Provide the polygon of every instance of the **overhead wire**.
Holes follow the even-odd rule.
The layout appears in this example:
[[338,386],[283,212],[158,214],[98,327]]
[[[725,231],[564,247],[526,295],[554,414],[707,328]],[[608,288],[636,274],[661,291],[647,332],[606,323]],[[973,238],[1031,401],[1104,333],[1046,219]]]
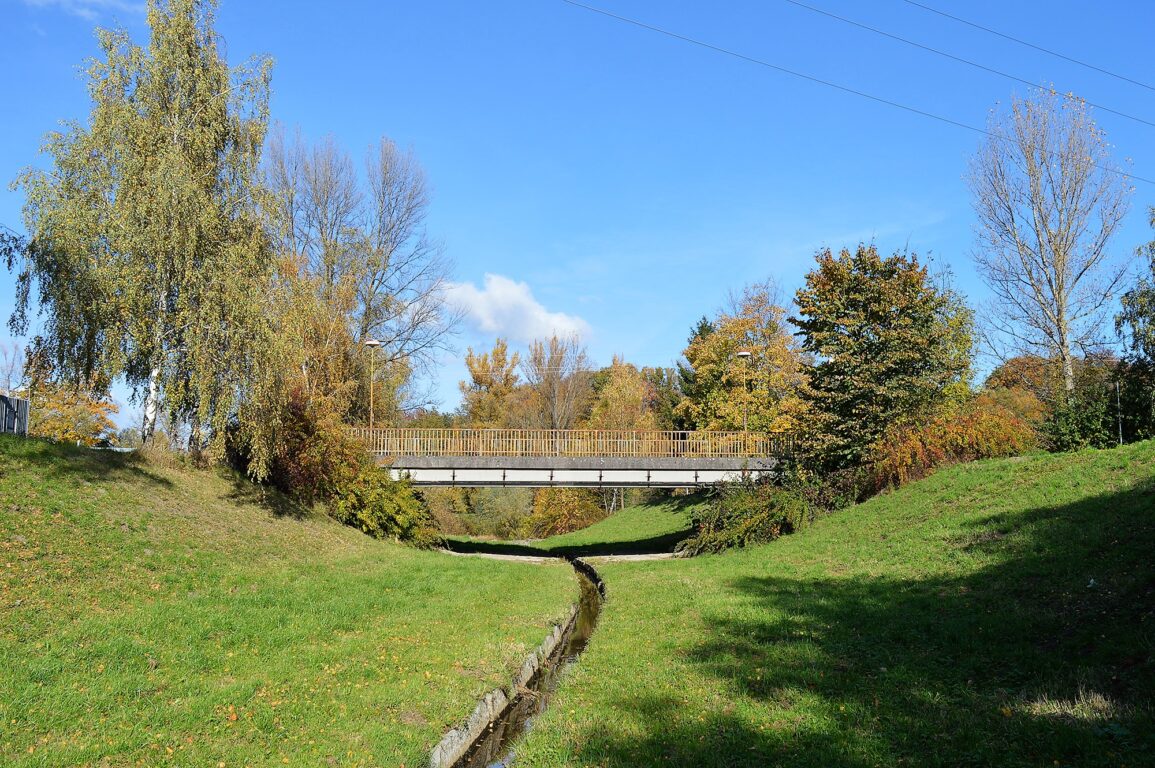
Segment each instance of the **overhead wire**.
[[[1026,79],[909,39],[808,4],[797,0],[782,0],[787,3],[841,22],[943,57],[1013,81],[1043,90],[1054,90],[1053,86],[1047,86]],[[1088,106],[1155,128],[1155,122],[1083,99]]]
[[1155,92],[1155,86],[1089,63],[1016,37],[983,25],[951,14],[914,0],[902,0],[908,4],[957,22],[1052,56],[1083,67],[1135,85]]
[[[709,50],[847,93],[885,105],[928,118],[998,140],[1006,140],[996,134],[984,129],[895,101],[782,66],[634,19],[574,0],[561,0],[565,3],[631,25]],[[1094,165],[1100,169],[1139,182],[1155,185],[1155,180],[1147,178],[1106,166]]]

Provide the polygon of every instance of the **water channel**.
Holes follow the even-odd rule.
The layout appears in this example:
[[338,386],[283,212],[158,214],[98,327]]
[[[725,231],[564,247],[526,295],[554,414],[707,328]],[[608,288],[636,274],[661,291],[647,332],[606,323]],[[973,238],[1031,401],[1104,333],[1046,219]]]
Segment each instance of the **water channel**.
[[604,594],[604,585],[592,567],[580,560],[569,559],[579,580],[581,594],[577,615],[555,650],[543,663],[524,690],[517,691],[512,702],[496,721],[490,723],[487,729],[461,758],[453,764],[453,768],[506,768],[513,763],[515,741],[532,727],[533,719],[547,708],[564,670],[577,659],[585,649],[597,623]]

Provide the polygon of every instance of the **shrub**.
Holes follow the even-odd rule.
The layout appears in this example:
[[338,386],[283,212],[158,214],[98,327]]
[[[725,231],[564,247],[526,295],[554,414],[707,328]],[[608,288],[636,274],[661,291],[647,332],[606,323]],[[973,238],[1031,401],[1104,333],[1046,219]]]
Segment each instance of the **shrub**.
[[694,515],[693,520],[697,531],[695,536],[678,544],[678,551],[688,555],[694,555],[767,542],[794,531],[810,514],[809,504],[804,494],[796,490],[762,484],[734,483],[723,483],[714,486],[709,503],[700,508]]
[[[349,434],[338,406],[332,399],[310,397],[299,388],[289,392],[276,429],[276,444],[269,467],[268,482],[300,502],[324,504],[334,518],[377,538],[392,538],[425,547],[436,546],[441,540],[434,517],[421,503],[407,482],[393,481],[386,471],[376,467],[364,446]],[[228,448],[234,465],[251,470],[251,449],[235,431],[230,437]]]
[[1039,438],[1031,425],[1009,410],[986,400],[976,399],[955,416],[941,415],[921,425],[903,425],[889,429],[869,451],[865,467],[870,489],[876,492],[927,476],[938,467],[985,458],[1018,455],[1037,447]]
[[1043,424],[1042,430],[1048,450],[1056,452],[1065,452],[1078,450],[1088,447],[1102,448],[1111,445],[1111,434],[1109,429],[1106,398],[1102,396],[1087,396],[1083,393],[1074,395],[1065,403],[1056,406]]
[[[1116,405],[1122,415],[1123,438],[1126,443],[1155,438],[1155,361],[1139,359],[1120,363],[1115,372],[1115,380],[1119,386],[1116,397],[1113,402],[1108,391],[1109,405]],[[1117,440],[1118,434],[1118,422],[1116,422],[1114,432]],[[1118,410],[1112,416],[1118,416]]]
[[439,545],[442,541],[434,518],[413,493],[408,481],[393,481],[386,471],[366,464],[355,476],[345,483],[331,503],[333,516],[340,521],[358,528],[376,538],[391,538],[427,548]]
[[476,533],[467,522],[469,507],[468,497],[465,489],[459,487],[447,488],[432,487],[420,490],[419,498],[431,514],[439,530],[447,534],[472,534]]
[[306,504],[333,498],[357,477],[368,458],[363,445],[349,436],[338,410],[326,401],[310,397],[299,388],[290,392],[282,414],[277,443],[269,473],[269,482]]

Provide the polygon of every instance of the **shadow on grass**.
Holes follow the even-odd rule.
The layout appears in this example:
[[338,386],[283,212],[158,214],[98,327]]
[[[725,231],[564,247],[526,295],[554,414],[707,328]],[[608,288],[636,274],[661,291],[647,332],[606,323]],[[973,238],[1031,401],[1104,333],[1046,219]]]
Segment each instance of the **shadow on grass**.
[[147,459],[135,452],[123,452],[104,449],[96,449],[54,442],[44,439],[0,435],[0,453],[23,461],[35,467],[37,472],[47,479],[89,481],[95,480],[139,481],[170,489],[173,483],[149,470]]
[[582,735],[576,762],[616,768],[656,764],[682,766],[848,766],[883,765],[1084,766],[1155,765],[1155,483],[1149,481],[1119,492],[1019,514],[994,516],[941,543],[941,547],[991,563],[959,578],[802,578],[779,575],[737,578],[725,584],[727,611],[703,614],[706,639],[683,650],[690,664],[714,679],[736,707],[696,719],[682,716],[684,702],[656,699],[622,700],[623,717],[636,718],[642,735],[602,727]]
[[233,470],[228,472],[227,479],[232,483],[232,490],[224,497],[235,503],[246,504],[258,507],[278,518],[288,518],[300,521],[311,516],[311,510],[273,487],[256,483],[240,472]]
[[550,547],[509,541],[471,539],[467,540],[447,539],[447,549],[454,552],[538,556],[552,556],[587,557],[611,555],[640,554],[649,554],[671,552],[676,544],[686,538],[690,533],[689,529],[643,539],[626,541]]

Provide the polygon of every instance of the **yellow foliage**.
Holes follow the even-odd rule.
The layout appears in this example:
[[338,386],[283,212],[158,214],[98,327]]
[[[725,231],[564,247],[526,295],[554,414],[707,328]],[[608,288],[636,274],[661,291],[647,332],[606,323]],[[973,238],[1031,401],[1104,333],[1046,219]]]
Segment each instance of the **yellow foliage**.
[[606,382],[599,392],[592,408],[588,424],[591,428],[607,430],[657,429],[657,423],[654,414],[647,408],[648,385],[641,373],[634,365],[626,363],[616,355],[609,369]]
[[[763,284],[747,287],[730,311],[719,313],[714,322],[712,332],[694,337],[684,354],[699,384],[697,397],[683,399],[676,409],[679,415],[698,429],[713,430],[741,430],[745,424],[750,431],[774,432],[795,430],[801,426],[807,407],[802,395],[806,385],[801,350],[786,326],[786,311],[774,302],[772,287]],[[750,356],[740,356],[739,352],[748,352]]]
[[39,384],[31,397],[29,434],[62,442],[79,443],[90,447],[109,443],[115,435],[116,427],[110,415],[118,412],[118,407],[104,397],[79,389],[53,384]]

